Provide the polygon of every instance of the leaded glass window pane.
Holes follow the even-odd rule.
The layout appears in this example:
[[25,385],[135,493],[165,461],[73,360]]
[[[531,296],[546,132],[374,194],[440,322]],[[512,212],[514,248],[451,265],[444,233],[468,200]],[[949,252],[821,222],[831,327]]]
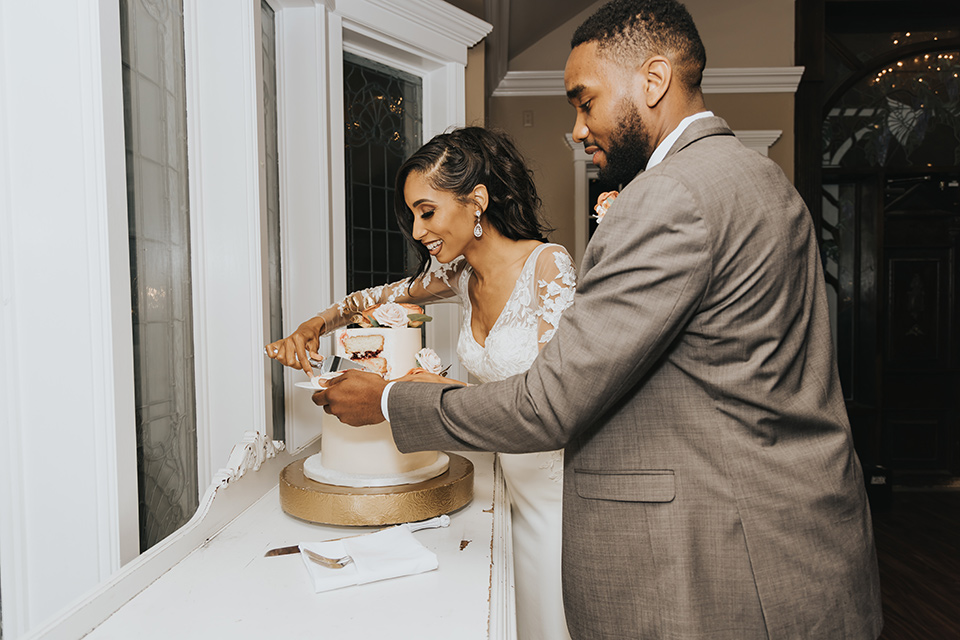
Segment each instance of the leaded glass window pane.
[[403,160],[421,145],[421,82],[420,78],[345,52],[344,67],[347,267],[347,290],[352,291],[401,279],[409,272],[414,258],[396,222],[392,207],[394,195],[394,178]]
[[877,68],[847,89],[831,107],[823,124],[824,167],[856,168],[878,167],[894,168],[951,166],[960,162],[960,51],[932,51],[908,55]]
[[[276,34],[274,10],[263,0],[261,4],[262,56],[265,135],[266,203],[267,223],[269,304],[269,341],[273,342],[284,337],[282,324],[281,291],[279,170],[278,149]],[[270,359],[273,439],[283,440],[285,436],[284,390],[282,364]]]
[[141,551],[146,550],[186,523],[198,508],[198,494],[194,359],[187,167],[185,94],[182,3],[178,0],[121,0],[120,4],[132,305]]

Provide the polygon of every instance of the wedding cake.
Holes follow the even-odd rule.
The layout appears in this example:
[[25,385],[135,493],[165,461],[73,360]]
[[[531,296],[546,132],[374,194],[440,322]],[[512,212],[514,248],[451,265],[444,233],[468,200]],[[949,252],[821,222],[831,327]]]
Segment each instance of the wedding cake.
[[[421,482],[440,475],[448,468],[449,456],[437,451],[402,453],[397,449],[389,423],[385,421],[375,425],[355,427],[344,424],[335,417],[324,413],[322,419],[321,452],[304,460],[303,472],[307,478],[327,484],[352,487],[393,486]],[[404,326],[396,328],[381,327],[340,329],[335,335],[336,355],[348,358],[389,380],[403,376],[411,369],[418,366],[418,356],[422,347],[421,329]]]

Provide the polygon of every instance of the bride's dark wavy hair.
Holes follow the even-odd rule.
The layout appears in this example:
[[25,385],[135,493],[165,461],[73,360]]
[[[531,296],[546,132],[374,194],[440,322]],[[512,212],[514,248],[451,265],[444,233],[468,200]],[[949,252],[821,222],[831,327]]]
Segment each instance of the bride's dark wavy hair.
[[408,176],[415,172],[426,176],[433,188],[451,193],[457,201],[463,204],[472,203],[473,189],[480,184],[486,185],[489,196],[488,206],[484,213],[488,222],[502,235],[513,240],[533,239],[544,242],[551,229],[546,226],[541,216],[541,202],[534,183],[532,171],[527,168],[522,156],[508,135],[502,132],[479,127],[463,127],[434,137],[406,160],[397,173],[395,189],[395,213],[400,229],[418,254],[419,262],[414,279],[427,272],[431,259],[425,245],[412,238],[413,214],[405,202],[404,189]]

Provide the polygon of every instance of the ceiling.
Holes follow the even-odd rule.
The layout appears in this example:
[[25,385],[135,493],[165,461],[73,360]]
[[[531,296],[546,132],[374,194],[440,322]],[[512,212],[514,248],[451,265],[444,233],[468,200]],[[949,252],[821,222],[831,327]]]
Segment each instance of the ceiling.
[[[595,0],[499,0],[509,4],[508,59],[511,59],[572,18],[580,12],[594,4]],[[484,0],[489,2],[498,0]]]
[[592,5],[597,0],[447,0],[453,5],[483,19],[489,19],[494,9],[507,13],[509,20],[507,39],[508,43],[507,58],[511,59],[528,48],[546,35],[572,18],[580,12]]

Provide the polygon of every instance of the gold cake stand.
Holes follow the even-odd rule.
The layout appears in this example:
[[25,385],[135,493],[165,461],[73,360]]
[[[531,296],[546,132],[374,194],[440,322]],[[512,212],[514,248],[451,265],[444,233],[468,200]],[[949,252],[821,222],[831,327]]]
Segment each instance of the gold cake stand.
[[377,526],[419,521],[454,511],[470,502],[473,496],[473,464],[464,457],[448,452],[449,460],[448,470],[434,478],[419,483],[387,487],[347,487],[320,483],[306,477],[303,472],[303,459],[293,462],[282,470],[279,483],[281,508],[287,513],[300,519],[315,523],[354,526]]

